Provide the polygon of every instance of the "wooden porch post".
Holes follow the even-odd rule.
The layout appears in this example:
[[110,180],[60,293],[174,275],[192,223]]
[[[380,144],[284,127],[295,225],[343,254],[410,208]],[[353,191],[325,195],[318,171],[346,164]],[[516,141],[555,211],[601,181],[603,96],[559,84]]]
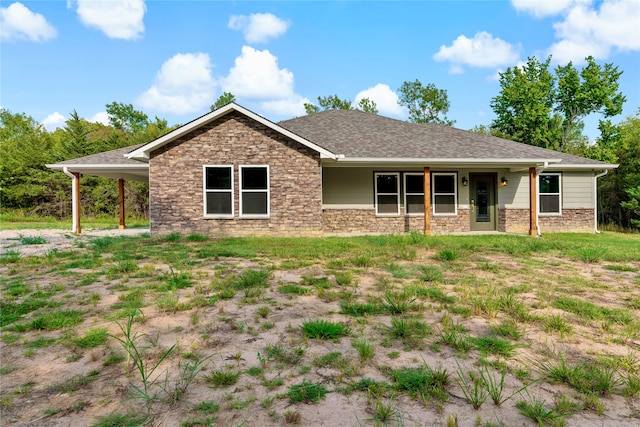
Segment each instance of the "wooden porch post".
[[119,229],[123,231],[126,227],[125,220],[125,208],[124,185],[124,179],[120,178],[118,181],[119,199]]
[[538,222],[537,213],[537,180],[536,171],[535,167],[529,167],[529,177],[530,209],[530,220],[529,235],[537,235],[537,220]]
[[424,167],[423,187],[424,191],[424,235],[431,235],[431,209],[430,172],[430,167]]
[[73,193],[72,201],[74,205],[72,207],[73,221],[75,226],[74,233],[81,234],[81,222],[80,224],[81,216],[81,206],[80,199],[81,201],[80,184],[80,172],[72,172],[74,177],[73,182],[72,189]]

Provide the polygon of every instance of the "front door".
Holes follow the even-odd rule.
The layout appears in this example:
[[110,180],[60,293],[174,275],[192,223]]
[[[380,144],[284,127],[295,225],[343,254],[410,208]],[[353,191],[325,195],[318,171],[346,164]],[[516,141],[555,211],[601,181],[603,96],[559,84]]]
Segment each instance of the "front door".
[[495,202],[496,174],[469,174],[470,188],[470,195],[469,193],[471,222],[470,229],[473,231],[491,231],[496,230],[496,211]]

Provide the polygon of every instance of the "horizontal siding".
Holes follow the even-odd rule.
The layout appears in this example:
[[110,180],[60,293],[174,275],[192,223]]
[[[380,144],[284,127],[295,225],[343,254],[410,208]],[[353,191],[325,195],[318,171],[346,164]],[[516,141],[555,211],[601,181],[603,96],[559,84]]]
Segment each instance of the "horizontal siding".
[[[529,209],[529,179],[528,170],[521,172],[499,172],[498,181],[498,204],[500,209]],[[508,186],[501,186],[500,181],[503,176],[508,180]]]
[[374,191],[373,170],[369,168],[324,168],[322,188],[323,196],[323,208],[341,208],[374,209]]
[[564,172],[562,175],[562,187],[563,209],[573,209],[594,208],[593,195],[593,173],[591,172],[586,173],[572,172]]

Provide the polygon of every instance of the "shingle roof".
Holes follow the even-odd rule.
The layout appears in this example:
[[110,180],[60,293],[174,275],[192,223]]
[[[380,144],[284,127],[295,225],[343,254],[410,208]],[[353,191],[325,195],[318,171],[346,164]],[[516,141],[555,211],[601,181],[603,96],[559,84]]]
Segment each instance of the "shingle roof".
[[503,159],[560,159],[562,164],[599,167],[611,165],[601,162],[503,139],[436,124],[416,124],[354,110],[331,110],[280,122],[278,125],[336,154],[343,154],[346,161],[351,158],[366,159],[450,159],[454,161],[458,159],[476,159],[480,160]]
[[56,163],[55,166],[64,166],[75,165],[73,166],[108,165],[137,166],[146,164],[140,161],[126,158],[125,155],[145,144],[138,144],[136,145],[130,146],[82,157]]

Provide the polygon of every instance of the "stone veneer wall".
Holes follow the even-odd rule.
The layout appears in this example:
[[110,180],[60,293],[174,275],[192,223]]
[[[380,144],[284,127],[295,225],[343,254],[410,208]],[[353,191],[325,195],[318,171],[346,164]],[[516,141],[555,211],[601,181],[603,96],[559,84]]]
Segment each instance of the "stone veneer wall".
[[[230,113],[151,153],[150,166],[150,220],[152,233],[165,234],[175,231],[219,235],[318,235],[322,233],[321,174],[320,158],[318,153],[239,113]],[[270,218],[264,219],[239,218],[239,165],[269,165],[270,183]],[[203,165],[233,165],[234,189],[234,218],[224,219],[204,218],[203,197]]]
[[[539,216],[538,221],[541,233],[548,232],[593,232],[595,228],[593,209],[563,209],[561,216]],[[514,233],[523,233],[528,234],[529,230],[529,209],[499,209],[499,231]]]
[[[325,233],[381,233],[424,232],[424,216],[418,216],[376,217],[374,209],[323,209],[323,228]],[[431,216],[431,230],[433,234],[443,234],[469,231],[469,210],[458,210],[458,216]]]

